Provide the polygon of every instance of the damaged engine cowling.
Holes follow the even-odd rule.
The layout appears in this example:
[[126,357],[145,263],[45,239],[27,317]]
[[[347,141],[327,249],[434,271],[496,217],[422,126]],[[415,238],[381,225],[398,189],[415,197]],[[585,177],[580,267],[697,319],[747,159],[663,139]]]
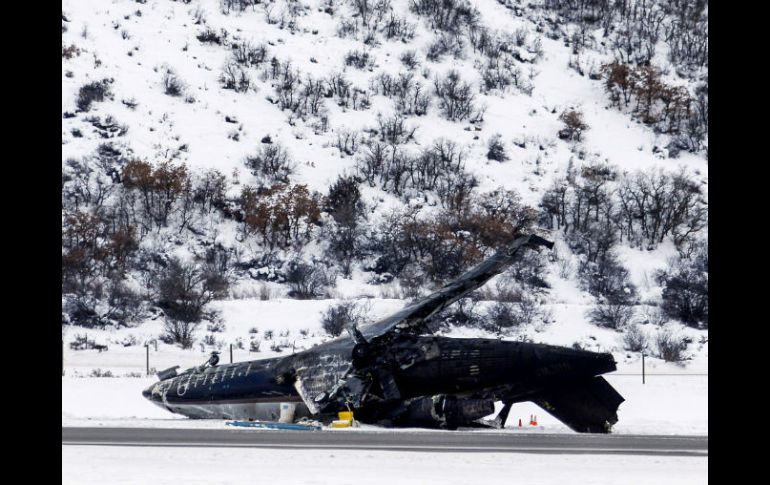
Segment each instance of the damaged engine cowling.
[[451,395],[436,395],[431,397],[423,397],[411,400],[404,412],[397,417],[396,422],[402,422],[411,426],[436,427],[448,429],[455,429],[459,426],[465,425],[494,413],[494,401],[482,399],[459,398]]

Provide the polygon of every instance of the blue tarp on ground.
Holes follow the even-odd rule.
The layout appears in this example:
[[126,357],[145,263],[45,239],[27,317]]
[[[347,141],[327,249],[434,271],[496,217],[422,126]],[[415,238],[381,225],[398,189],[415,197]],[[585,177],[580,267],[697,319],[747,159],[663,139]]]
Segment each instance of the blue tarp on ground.
[[305,431],[312,431],[321,430],[321,426],[290,423],[284,423],[260,421],[229,421],[224,424],[232,426],[257,428],[268,429],[292,430]]

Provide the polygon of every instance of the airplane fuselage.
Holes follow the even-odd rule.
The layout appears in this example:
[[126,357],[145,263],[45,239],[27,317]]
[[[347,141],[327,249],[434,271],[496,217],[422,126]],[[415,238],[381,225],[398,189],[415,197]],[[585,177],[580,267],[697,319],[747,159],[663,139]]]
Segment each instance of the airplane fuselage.
[[[420,336],[402,338],[393,347],[393,357],[389,365],[400,395],[398,400],[407,404],[422,397],[427,398],[440,395],[479,400],[491,403],[497,400],[524,401],[555,384],[595,376],[615,370],[615,363],[611,355],[540,344],[504,341],[493,339]],[[311,414],[294,386],[294,374],[299,367],[316,365],[330,373],[329,383],[339,378],[348,369],[353,345],[350,339],[341,338],[290,356],[213,366],[199,372],[193,371],[159,382],[144,391],[144,396],[169,411],[193,418],[245,419],[272,420],[278,419],[280,402],[297,402],[296,418]],[[379,420],[383,414],[369,405],[359,415],[362,419]],[[391,425],[409,424],[394,420]]]

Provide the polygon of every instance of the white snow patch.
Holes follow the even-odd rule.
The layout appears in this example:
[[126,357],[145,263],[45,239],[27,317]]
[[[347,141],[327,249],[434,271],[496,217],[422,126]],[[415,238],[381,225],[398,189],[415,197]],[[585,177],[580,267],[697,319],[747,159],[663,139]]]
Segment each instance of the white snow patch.
[[412,484],[439,485],[477,483],[526,483],[532,485],[561,485],[565,482],[598,485],[632,482],[637,485],[678,485],[707,483],[708,457],[665,457],[582,455],[553,455],[506,453],[434,453],[356,450],[282,450],[226,448],[180,448],[72,446],[62,446],[62,484],[142,483],[149,484],[217,484],[256,483],[307,484],[334,483],[338,485]]

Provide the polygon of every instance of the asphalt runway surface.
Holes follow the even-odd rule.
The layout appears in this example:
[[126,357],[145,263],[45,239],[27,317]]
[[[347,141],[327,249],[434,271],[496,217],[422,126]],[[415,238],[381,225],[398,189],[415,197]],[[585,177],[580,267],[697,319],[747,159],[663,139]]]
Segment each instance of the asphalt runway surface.
[[297,431],[247,429],[121,428],[62,427],[62,445],[131,446],[164,447],[230,447],[316,449],[345,449],[432,452],[496,452],[574,454],[613,454],[679,456],[708,456],[708,436],[605,435],[591,434],[552,434],[481,431],[430,431],[426,432],[346,429],[341,430]]

